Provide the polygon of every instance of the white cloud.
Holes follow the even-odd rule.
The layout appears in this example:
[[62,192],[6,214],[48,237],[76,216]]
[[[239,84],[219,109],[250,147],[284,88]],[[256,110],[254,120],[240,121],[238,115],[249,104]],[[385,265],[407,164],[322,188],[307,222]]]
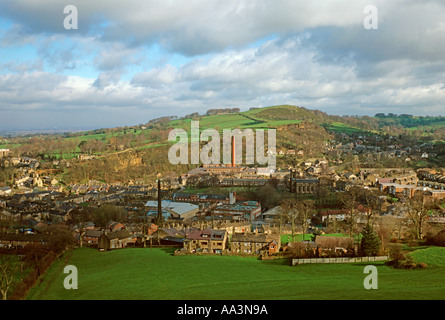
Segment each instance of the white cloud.
[[[88,121],[143,122],[160,115],[179,115],[221,106],[244,108],[277,104],[296,104],[337,114],[370,114],[395,110],[415,114],[440,114],[444,99],[445,51],[444,3],[437,1],[424,1],[420,3],[408,0],[382,1],[352,1],[337,0],[318,2],[288,0],[226,1],[213,0],[165,1],[75,1],[79,14],[79,30],[64,30],[63,25],[63,4],[54,0],[29,1],[18,0],[0,3],[0,15],[11,22],[0,35],[0,50],[30,46],[34,48],[35,54],[22,58],[4,60],[0,66],[0,113],[18,116],[31,110],[49,114],[40,121],[59,122],[63,111],[79,121],[89,115]],[[366,31],[363,26],[363,7],[373,3],[379,10],[379,29]],[[9,122],[2,117],[0,126]]]

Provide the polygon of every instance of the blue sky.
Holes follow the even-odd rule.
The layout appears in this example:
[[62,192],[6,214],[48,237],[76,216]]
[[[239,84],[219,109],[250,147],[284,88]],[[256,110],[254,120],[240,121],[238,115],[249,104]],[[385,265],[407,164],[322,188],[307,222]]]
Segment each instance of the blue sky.
[[[314,2],[295,0],[206,0],[98,1],[76,0],[66,3],[56,0],[16,0],[0,2],[0,129],[51,128],[98,128],[142,124],[158,116],[187,114],[222,107],[236,107],[246,110],[251,107],[290,104],[340,115],[373,115],[378,112],[407,113],[418,115],[445,115],[445,5],[443,1],[382,0],[362,1],[327,0]],[[62,22],[68,16],[62,11],[68,3],[78,9],[78,30],[66,30]],[[365,30],[363,22],[367,15],[363,10],[370,4],[377,9],[378,29]]]

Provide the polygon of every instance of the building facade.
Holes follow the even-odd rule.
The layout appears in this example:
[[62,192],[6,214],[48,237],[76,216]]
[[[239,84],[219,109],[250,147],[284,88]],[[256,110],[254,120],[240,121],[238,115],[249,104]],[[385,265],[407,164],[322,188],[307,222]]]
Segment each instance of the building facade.
[[196,230],[187,235],[184,241],[184,248],[189,252],[217,253],[221,253],[228,248],[228,235],[227,231],[223,230],[205,229],[207,230]]
[[237,233],[232,236],[230,248],[231,252],[235,254],[259,254],[265,252],[272,254],[276,253],[280,250],[281,244],[281,240],[279,235],[260,233]]

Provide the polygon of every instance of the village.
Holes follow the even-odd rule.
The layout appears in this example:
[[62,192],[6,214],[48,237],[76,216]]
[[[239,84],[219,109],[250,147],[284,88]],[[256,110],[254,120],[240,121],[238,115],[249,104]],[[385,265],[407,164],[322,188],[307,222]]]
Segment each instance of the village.
[[[274,256],[282,255],[293,246],[295,234],[315,232],[321,235],[330,227],[345,231],[353,212],[341,204],[338,195],[355,189],[372,194],[374,207],[365,195],[354,203],[355,223],[364,225],[372,212],[373,218],[390,217],[404,221],[404,229],[409,223],[404,202],[422,194],[422,200],[430,203],[443,202],[445,198],[445,173],[443,169],[377,168],[360,168],[356,171],[336,172],[337,163],[331,165],[325,157],[302,161],[298,167],[274,170],[267,168],[238,166],[233,163],[228,165],[202,165],[176,177],[161,178],[149,185],[133,182],[125,184],[104,184],[93,180],[86,184],[62,185],[49,175],[38,174],[39,160],[30,158],[8,158],[6,149],[2,155],[3,161],[19,168],[21,175],[14,179],[14,187],[0,187],[0,204],[2,227],[0,242],[1,248],[16,248],[34,242],[45,242],[38,230],[52,224],[63,224],[69,226],[79,246],[90,246],[102,250],[120,249],[130,247],[172,246],[178,248],[175,254],[226,254]],[[237,190],[245,188],[255,190],[272,186],[277,193],[290,195],[297,199],[310,199],[314,202],[311,215],[294,225],[282,203],[266,204]],[[352,238],[317,236],[304,244],[323,251],[338,252],[357,251],[357,245]],[[118,207],[122,214],[116,219],[97,224],[91,218],[99,208],[108,206]],[[405,147],[401,150],[389,144],[386,152],[394,156],[423,157],[428,146],[420,146],[414,151]],[[375,148],[367,148],[360,139],[351,144],[334,144],[334,149],[340,149],[344,152],[364,152],[369,149],[375,156]],[[445,222],[443,215],[424,218],[437,224]],[[407,235],[399,228],[390,235],[400,239]],[[279,155],[297,156],[294,150],[279,150]],[[193,192],[197,188],[210,188],[212,192]]]

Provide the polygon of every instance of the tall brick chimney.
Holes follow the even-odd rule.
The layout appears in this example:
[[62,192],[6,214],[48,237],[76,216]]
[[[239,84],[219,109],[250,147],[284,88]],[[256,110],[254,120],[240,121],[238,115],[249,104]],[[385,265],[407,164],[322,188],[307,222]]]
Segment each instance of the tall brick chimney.
[[235,137],[232,135],[232,162],[231,166],[234,167],[236,166],[235,161],[236,157],[235,159]]

